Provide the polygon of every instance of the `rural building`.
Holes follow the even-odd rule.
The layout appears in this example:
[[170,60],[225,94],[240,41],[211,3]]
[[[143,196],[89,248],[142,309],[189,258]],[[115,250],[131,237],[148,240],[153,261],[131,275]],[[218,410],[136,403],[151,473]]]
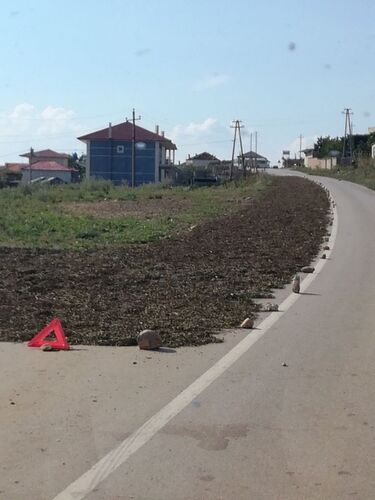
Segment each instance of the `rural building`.
[[66,183],[70,183],[77,180],[77,170],[69,167],[69,163],[70,155],[65,153],[59,153],[50,149],[35,151],[31,148],[30,152],[20,155],[21,157],[28,158],[28,164],[16,164],[22,173],[21,183],[24,184],[41,177],[48,178],[52,177],[57,178]]
[[[270,164],[269,160],[265,157],[253,151],[250,151],[244,154],[244,158],[245,166],[249,168],[269,168]],[[242,160],[240,156],[238,158],[238,163],[241,164]]]
[[63,153],[59,153],[49,149],[38,151],[33,151],[31,148],[31,151],[27,153],[20,155],[22,157],[28,158],[29,164],[34,163],[41,161],[54,162],[66,167],[69,167],[69,163],[70,155]]
[[6,162],[5,164],[0,166],[0,169],[17,174],[22,173],[22,168],[27,167],[28,167],[28,163],[22,163]]
[[31,181],[41,177],[48,178],[52,177],[57,178],[66,183],[70,183],[77,180],[77,170],[60,164],[54,161],[37,161],[37,162],[21,167],[22,174],[21,183],[24,184],[31,182]]
[[207,152],[203,152],[201,153],[196,155],[192,157],[188,156],[186,160],[186,165],[196,167],[201,167],[205,168],[213,164],[217,164],[221,161],[213,155]]
[[306,149],[302,151],[305,157],[304,160],[304,166],[311,169],[316,170],[321,169],[326,170],[330,170],[338,165],[338,157],[340,156],[340,152],[336,151],[332,151],[330,155],[326,157],[322,158],[318,158],[314,156],[315,153],[313,149]]
[[[371,158],[374,159],[375,159],[375,144],[374,142],[371,146]],[[371,134],[375,134],[375,127],[368,127],[368,131],[369,135]]]
[[86,143],[87,148],[86,169],[86,176],[92,178],[110,180],[117,184],[127,183],[132,186],[132,152],[133,138],[135,135],[135,152],[134,163],[135,185],[162,181],[168,178],[173,178],[176,170],[174,165],[176,145],[165,137],[163,132],[159,133],[158,127],[152,132],[141,127],[127,121],[114,126],[110,125],[106,128],[77,138]]
[[290,168],[303,167],[305,163],[303,158],[283,158],[283,167],[286,168]]

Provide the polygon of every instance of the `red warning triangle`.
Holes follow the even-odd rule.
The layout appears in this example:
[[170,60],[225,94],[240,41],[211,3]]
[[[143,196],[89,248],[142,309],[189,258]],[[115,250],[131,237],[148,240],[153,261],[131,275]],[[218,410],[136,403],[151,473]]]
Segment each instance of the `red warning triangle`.
[[[40,346],[48,345],[56,349],[65,350],[69,350],[70,346],[68,343],[63,330],[61,322],[58,318],[55,318],[45,327],[31,339],[28,343],[28,347],[42,347]],[[52,332],[55,334],[56,340],[44,340],[50,336]]]

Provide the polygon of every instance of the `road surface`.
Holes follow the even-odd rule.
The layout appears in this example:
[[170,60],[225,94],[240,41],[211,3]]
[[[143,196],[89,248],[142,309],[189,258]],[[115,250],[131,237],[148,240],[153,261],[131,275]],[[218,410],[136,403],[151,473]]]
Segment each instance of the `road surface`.
[[[318,273],[297,300],[288,298],[289,289],[277,298],[285,304],[285,311],[273,314],[250,333],[232,331],[224,344],[152,354],[129,348],[84,348],[70,352],[46,353],[11,344],[0,344],[1,379],[0,440],[0,498],[6,500],[70,500],[84,498],[91,500],[158,500],[362,499],[375,499],[375,307],[375,193],[357,185],[321,177],[337,203],[338,227],[334,247],[327,260],[318,264]],[[223,359],[227,353],[238,345],[244,346]]]

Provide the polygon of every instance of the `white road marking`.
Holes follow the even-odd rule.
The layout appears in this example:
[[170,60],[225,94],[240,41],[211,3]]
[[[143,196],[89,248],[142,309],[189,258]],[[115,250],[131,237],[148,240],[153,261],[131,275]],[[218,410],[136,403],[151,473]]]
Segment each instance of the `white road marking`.
[[[91,492],[114,471],[123,464],[138,450],[144,445],[161,429],[176,416],[201,393],[227,370],[261,338],[288,310],[298,299],[300,295],[292,293],[279,306],[280,311],[272,313],[263,320],[256,328],[210,368],[164,407],[147,421],[136,431],[106,455],[92,467],[52,500],[81,500]],[[338,226],[337,209],[333,208],[334,218],[329,244],[330,250],[324,252],[328,258],[319,260],[313,273],[306,276],[301,283],[302,294],[310,285],[322,270],[330,255],[335,242]]]

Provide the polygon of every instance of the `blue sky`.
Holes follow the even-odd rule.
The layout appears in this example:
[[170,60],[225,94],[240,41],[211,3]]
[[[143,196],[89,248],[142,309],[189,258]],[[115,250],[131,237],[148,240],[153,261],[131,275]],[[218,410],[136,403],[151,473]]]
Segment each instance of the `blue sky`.
[[178,159],[206,150],[224,159],[231,157],[232,119],[242,119],[245,149],[249,149],[249,133],[258,130],[258,151],[277,162],[283,149],[299,150],[297,137],[303,133],[305,146],[310,145],[316,136],[341,134],[344,126],[343,107],[353,108],[354,132],[366,132],[368,126],[375,126],[375,86],[374,77],[375,33],[375,2],[371,0],[267,0],[151,0],[140,2],[121,0],[2,0],[0,23],[0,162],[17,161],[18,155],[32,146],[36,149],[50,148],[67,152],[83,150],[85,146],[75,139],[79,135],[107,126],[108,122],[118,123],[130,116],[133,106],[142,117],[141,125],[152,130],[157,123],[178,145]]

